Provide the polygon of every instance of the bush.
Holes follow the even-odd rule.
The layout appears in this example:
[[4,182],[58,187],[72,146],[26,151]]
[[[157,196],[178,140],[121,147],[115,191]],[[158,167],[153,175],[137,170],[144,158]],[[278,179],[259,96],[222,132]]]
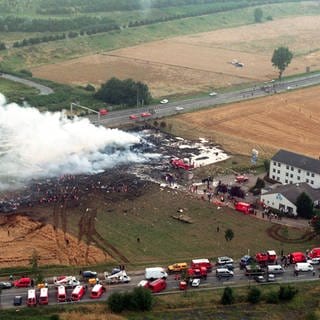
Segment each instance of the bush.
[[287,286],[280,286],[279,293],[279,300],[285,301],[289,301],[293,299],[294,297],[298,292],[298,290],[294,287],[289,285]]
[[122,312],[125,308],[123,296],[123,294],[116,292],[110,295],[107,301],[107,303],[109,307],[112,312],[118,313]]
[[54,315],[51,315],[49,319],[52,320],[59,320],[60,318],[61,317],[57,314],[52,314]]
[[271,304],[275,304],[279,303],[279,296],[278,292],[274,291],[269,291],[266,295],[266,302]]
[[150,290],[142,287],[137,287],[133,290],[132,297],[132,305],[135,311],[148,311],[152,309],[153,299],[152,295]]
[[85,88],[85,90],[91,92],[95,92],[95,87],[93,85],[89,84],[87,84]]
[[253,304],[254,304],[258,303],[261,299],[261,290],[258,288],[254,287],[250,289],[248,293],[247,300],[249,302]]
[[224,305],[229,305],[234,303],[235,299],[233,293],[233,289],[229,287],[226,287],[224,290],[223,294],[221,298],[221,303]]

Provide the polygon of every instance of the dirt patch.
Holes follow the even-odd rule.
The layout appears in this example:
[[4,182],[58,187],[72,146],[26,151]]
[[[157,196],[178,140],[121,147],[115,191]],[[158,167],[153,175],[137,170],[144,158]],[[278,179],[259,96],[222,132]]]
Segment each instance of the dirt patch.
[[224,146],[225,149],[234,153],[245,154],[250,155],[252,148],[258,149],[261,155],[270,155],[276,150],[281,148],[308,155],[317,158],[319,157],[320,143],[319,137],[320,111],[317,102],[319,95],[319,87],[315,87],[258,99],[232,104],[219,108],[201,111],[196,113],[183,114],[170,120],[175,131],[182,135],[186,134],[186,136],[194,134],[206,137]]
[[317,233],[308,231],[300,237],[295,239],[289,238],[281,234],[281,232],[284,228],[284,227],[278,224],[274,224],[266,230],[268,236],[283,243],[303,243],[308,242],[313,239],[317,237]]
[[101,250],[91,245],[78,240],[77,238],[69,234],[65,234],[61,229],[55,229],[53,225],[46,224],[33,220],[29,217],[20,215],[0,216],[0,240],[2,253],[0,259],[0,263],[1,267],[21,266],[25,266],[29,264],[29,260],[35,248],[40,256],[40,265],[80,265],[95,264],[112,260],[110,256]]
[[[37,77],[44,78],[63,83],[79,85],[90,83],[98,86],[114,76],[121,79],[130,78],[146,82],[155,97],[173,94],[210,90],[213,88],[230,86],[236,84],[254,81],[261,81],[277,77],[277,72],[272,66],[270,62],[273,50],[277,47],[283,45],[288,46],[294,53],[294,59],[285,72],[289,75],[305,71],[307,66],[314,70],[320,68],[320,35],[318,31],[320,27],[320,19],[316,16],[284,19],[246,26],[232,28],[156,41],[136,46],[75,59],[51,65],[45,65],[33,68],[32,73]],[[244,68],[238,68],[230,63],[234,58],[244,63]]]

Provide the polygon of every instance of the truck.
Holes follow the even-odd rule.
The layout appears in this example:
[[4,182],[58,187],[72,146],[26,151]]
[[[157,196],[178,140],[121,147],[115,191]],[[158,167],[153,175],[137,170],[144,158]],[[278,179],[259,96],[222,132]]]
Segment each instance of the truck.
[[166,279],[168,276],[164,268],[160,267],[150,267],[145,269],[145,278],[148,280],[162,279]]
[[72,292],[71,297],[72,301],[78,301],[82,298],[85,293],[85,289],[84,286],[80,285],[79,285],[75,287]]
[[47,305],[48,303],[48,288],[46,287],[42,288],[40,290],[39,300],[39,304],[43,305]]
[[213,265],[212,264],[209,260],[210,259],[193,259],[191,262],[191,268],[194,269],[200,269],[201,267],[205,267],[207,270],[207,272],[211,272],[212,270]]
[[36,293],[35,289],[29,289],[27,295],[27,305],[30,306],[36,306],[37,301],[36,300]]
[[109,275],[107,272],[104,273],[105,279],[108,284],[112,284],[129,283],[131,280],[131,278],[127,275],[125,270],[120,270],[120,271],[114,274]]
[[294,252],[288,255],[288,259],[291,264],[302,263],[307,261],[306,255],[302,252]]
[[277,255],[275,251],[273,250],[269,250],[266,252],[260,252],[256,254],[255,259],[258,264],[262,266],[265,266],[269,264],[273,264],[276,263],[277,257]]
[[190,281],[190,279],[199,278],[206,279],[207,277],[207,268],[205,267],[200,267],[198,268],[189,268],[188,267],[186,276]]
[[182,168],[180,169],[188,170],[186,171],[193,169],[194,167],[194,165],[190,163],[189,163],[188,159],[172,158],[170,161],[171,166],[177,169]]
[[310,251],[308,255],[309,257],[309,258],[313,259],[314,258],[320,258],[320,248],[318,247],[319,248],[314,248]]
[[68,288],[73,288],[79,285],[80,285],[80,281],[77,280],[76,277],[72,276],[60,276],[62,277],[54,278],[54,285],[57,286],[58,286],[62,285],[67,287]]
[[237,202],[235,205],[235,210],[236,210],[245,214],[251,214],[255,211],[254,210],[251,204],[244,202]]
[[92,299],[96,299],[100,298],[105,291],[105,289],[101,284],[98,284],[94,285],[94,286],[91,291],[90,298]]
[[166,287],[166,281],[163,279],[157,279],[155,280],[151,282],[150,281],[148,288],[153,292],[151,293],[156,293],[161,291],[165,289]]

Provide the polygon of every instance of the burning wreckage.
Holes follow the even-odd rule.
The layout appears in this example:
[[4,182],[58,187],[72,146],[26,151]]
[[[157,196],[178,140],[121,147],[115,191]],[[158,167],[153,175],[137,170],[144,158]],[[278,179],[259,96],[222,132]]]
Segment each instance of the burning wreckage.
[[[142,163],[132,162],[128,158],[128,163],[119,165],[94,174],[65,174],[59,177],[33,179],[18,190],[0,193],[0,213],[10,213],[40,205],[62,203],[72,207],[78,206],[82,198],[91,192],[103,192],[111,202],[116,195],[125,194],[125,198],[138,197],[147,183],[153,182],[170,186],[187,184],[184,173],[195,168],[225,160],[228,156],[225,152],[208,141],[201,139],[197,142],[192,142],[152,129],[147,129],[134,133],[141,137],[140,142],[129,147],[131,152],[139,154],[143,153],[148,160]],[[108,147],[108,153],[117,151],[109,149],[115,147]]]

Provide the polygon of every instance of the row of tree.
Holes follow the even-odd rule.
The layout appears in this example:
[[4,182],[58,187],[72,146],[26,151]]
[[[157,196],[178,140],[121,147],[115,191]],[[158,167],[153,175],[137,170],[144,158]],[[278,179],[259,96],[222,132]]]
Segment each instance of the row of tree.
[[[138,10],[143,10],[153,8],[163,8],[181,6],[212,4],[219,4],[232,3],[236,6],[239,1],[231,0],[129,0],[111,0],[107,1],[103,0],[91,0],[90,2],[83,0],[71,0],[67,1],[61,0],[48,0],[40,3],[40,7],[36,10],[38,14],[71,14],[93,12],[127,11]],[[242,2],[246,2],[250,6],[266,4],[267,3],[278,3],[284,2],[287,0],[242,0]],[[292,0],[297,1],[299,0]]]

